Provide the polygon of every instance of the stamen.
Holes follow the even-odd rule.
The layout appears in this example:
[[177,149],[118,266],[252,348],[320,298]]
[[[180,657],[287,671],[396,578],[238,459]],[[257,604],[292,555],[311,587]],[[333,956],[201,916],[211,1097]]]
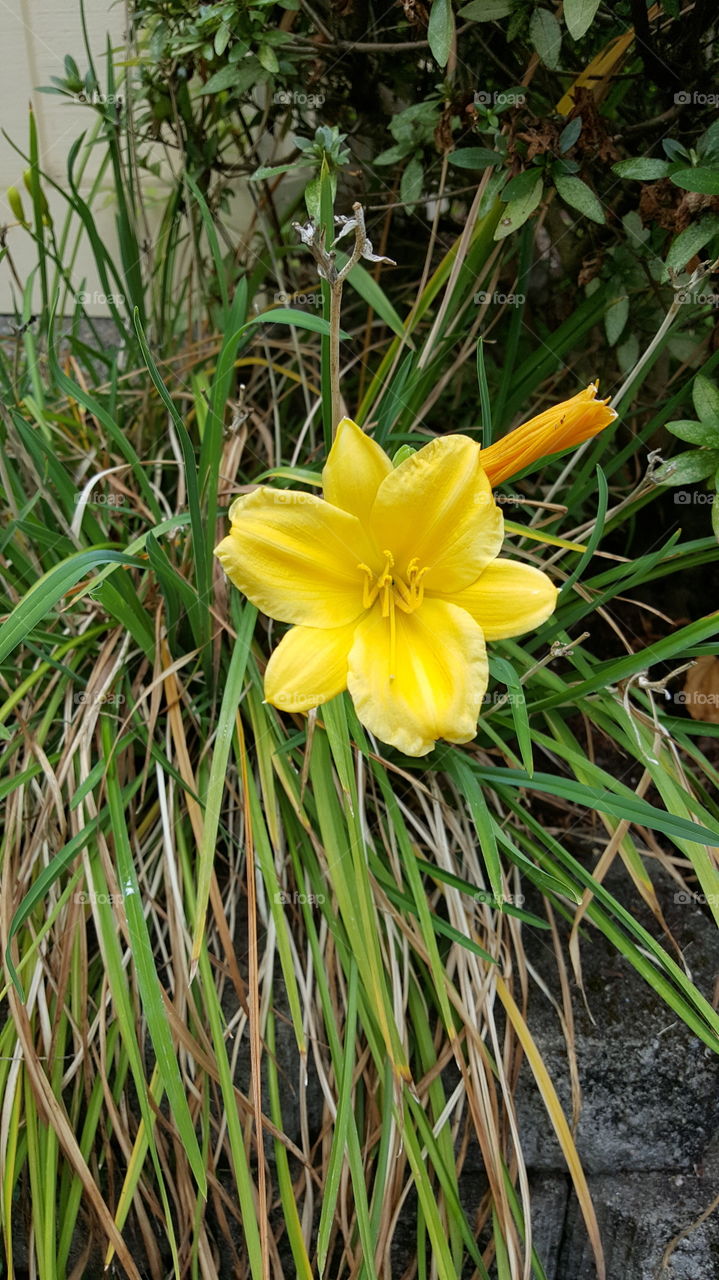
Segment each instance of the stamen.
[[421,604],[424,596],[423,579],[429,567],[420,569],[418,559],[414,557],[407,566],[405,578],[393,575],[394,557],[390,551],[384,549],[383,553],[385,562],[382,570],[376,577],[368,565],[361,563],[357,567],[365,576],[363,587],[363,607],[369,610],[379,598],[381,602],[382,617],[389,619],[390,635],[390,682],[396,679],[397,648],[397,628],[396,609],[411,615]]
[[429,565],[417,571],[412,582],[412,590],[414,597],[414,607],[417,608],[421,605],[424,597],[424,588],[423,579],[429,568]]
[[359,563],[358,568],[367,576],[363,585],[363,608],[369,609],[376,599],[379,592],[379,582],[373,584],[373,578],[374,576],[370,567],[363,563]]
[[397,595],[397,604],[399,608],[408,613],[413,611],[414,606],[411,585],[408,587],[401,579],[397,579],[393,586]]

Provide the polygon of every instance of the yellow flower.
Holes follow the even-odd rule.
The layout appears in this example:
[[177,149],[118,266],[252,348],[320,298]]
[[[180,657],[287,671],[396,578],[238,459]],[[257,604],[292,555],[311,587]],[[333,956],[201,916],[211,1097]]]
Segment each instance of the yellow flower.
[[617,418],[616,412],[604,401],[596,399],[597,384],[595,383],[573,397],[545,411],[512,431],[482,452],[482,464],[491,484],[495,486],[521,471],[533,462],[582,443],[597,434]]
[[270,657],[265,674],[266,701],[285,711],[306,711],[349,689],[360,720],[378,738],[413,756],[426,755],[439,737],[463,743],[473,738],[488,676],[485,642],[518,635],[543,623],[555,609],[557,592],[547,575],[534,567],[498,558],[503,539],[503,520],[475,442],[461,434],[437,438],[393,468],[387,454],[349,419],[342,420],[323,472],[323,497],[262,487],[235,500],[230,509],[231,530],[215,551],[231,581],[267,615],[293,625]]

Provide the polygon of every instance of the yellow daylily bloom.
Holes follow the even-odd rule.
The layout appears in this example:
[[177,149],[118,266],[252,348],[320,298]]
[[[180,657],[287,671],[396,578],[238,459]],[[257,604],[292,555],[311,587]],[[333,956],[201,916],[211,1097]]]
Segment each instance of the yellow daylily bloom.
[[594,383],[573,397],[547,410],[511,431],[505,436],[485,449],[482,454],[483,466],[493,486],[517,474],[533,462],[582,443],[594,436],[616,419],[617,413],[605,401],[596,399],[598,384]]
[[557,591],[547,575],[529,565],[498,559],[504,535],[502,511],[494,500],[479,444],[460,434],[437,438],[393,468],[389,457],[348,418],[340,423],[322,475],[324,498],[262,487],[235,500],[230,509],[231,530],[215,552],[232,582],[270,617],[294,624],[270,657],[265,674],[265,698],[283,711],[308,711],[348,688],[361,722],[380,739],[415,757],[428,753],[439,737],[458,743],[472,740],[488,679],[485,640],[518,635],[548,619],[555,607]]

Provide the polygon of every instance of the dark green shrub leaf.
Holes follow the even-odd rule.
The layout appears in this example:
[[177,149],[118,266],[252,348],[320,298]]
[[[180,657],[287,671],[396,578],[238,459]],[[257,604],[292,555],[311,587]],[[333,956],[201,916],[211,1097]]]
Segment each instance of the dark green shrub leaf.
[[599,224],[603,224],[606,218],[600,202],[595,194],[581,179],[572,176],[556,175],[555,180],[555,186],[560,197],[569,205]]
[[562,39],[561,28],[554,14],[545,9],[538,9],[533,13],[530,23],[530,37],[536,52],[544,65],[551,69],[555,69],[558,65]]
[[599,0],[565,0],[564,7],[564,18],[569,33],[574,40],[578,40],[587,32],[593,21],[599,6]]
[[620,177],[642,181],[655,181],[667,176],[670,168],[669,162],[661,159],[648,157],[638,157],[621,161],[612,166],[612,171]]
[[455,27],[451,0],[433,0],[427,35],[432,54],[439,66],[443,68],[447,65],[451,48]]
[[696,375],[692,389],[692,396],[695,409],[699,418],[703,421],[707,419],[711,421],[719,418],[719,388],[701,373]]
[[654,475],[654,479],[657,483],[670,486],[696,483],[713,475],[719,465],[719,449],[701,449],[680,453],[658,468]]
[[719,195],[719,168],[699,167],[681,169],[671,174],[671,179],[674,184],[685,190],[702,194]]
[[689,420],[680,420],[667,423],[667,430],[683,441],[692,444],[709,448],[719,448],[719,417],[714,419],[700,422]]

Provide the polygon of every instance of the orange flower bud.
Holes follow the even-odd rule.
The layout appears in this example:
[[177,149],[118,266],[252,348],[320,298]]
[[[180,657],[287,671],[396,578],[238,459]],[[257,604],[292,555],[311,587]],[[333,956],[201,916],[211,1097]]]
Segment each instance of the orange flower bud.
[[593,383],[575,396],[550,408],[513,430],[481,452],[481,464],[491,483],[495,486],[516,475],[532,463],[571,447],[576,447],[597,434],[617,418],[617,414],[605,401],[596,399],[597,383]]

